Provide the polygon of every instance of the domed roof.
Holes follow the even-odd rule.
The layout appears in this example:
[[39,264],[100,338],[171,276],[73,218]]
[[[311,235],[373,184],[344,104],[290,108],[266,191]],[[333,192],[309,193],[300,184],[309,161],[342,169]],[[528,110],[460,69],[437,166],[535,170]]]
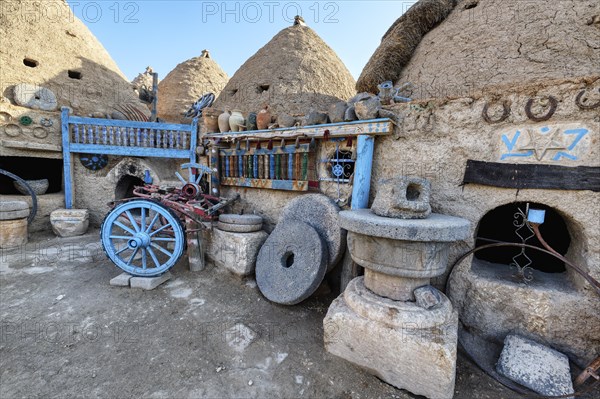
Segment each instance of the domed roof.
[[45,87],[53,91],[57,98],[58,106],[70,106],[76,114],[85,115],[98,111],[111,112],[116,104],[127,103],[132,104],[149,115],[147,108],[139,100],[133,90],[132,86],[103,46],[82,22],[75,16],[65,1],[41,2],[33,2],[26,0],[13,0],[3,5],[0,15],[0,36],[3,44],[0,49],[1,76],[0,81],[0,94],[12,102],[14,100],[12,87],[20,83],[26,83]]
[[159,117],[169,122],[188,123],[191,121],[182,116],[190,107],[195,102],[205,93],[211,92],[218,96],[221,91],[228,81],[228,76],[214,60],[210,56],[208,51],[205,49],[199,57],[195,57],[178,65],[159,83],[158,90],[158,102],[157,109]]
[[230,80],[213,106],[219,108],[239,109],[245,112],[261,110],[264,104],[268,104],[274,114],[284,112],[292,115],[306,114],[312,109],[325,112],[330,104],[342,100],[347,100],[355,94],[353,77],[334,51],[309,27],[297,22],[297,24],[284,29],[242,65]]
[[391,56],[387,58],[387,63],[382,61],[385,51],[402,44],[401,32],[414,23],[414,18],[423,18],[424,5],[447,3],[451,0],[421,0],[412,7],[421,9],[420,15],[413,15],[412,20],[401,17],[392,27],[367,65],[359,80],[360,89],[371,88],[374,81],[379,80],[385,75],[399,85],[408,82],[418,87],[411,97],[415,98],[464,96],[470,93],[483,91],[486,86],[524,83],[528,82],[569,77],[599,75],[600,53],[597,46],[600,41],[600,20],[597,0],[585,0],[569,2],[555,2],[551,8],[546,2],[513,0],[463,0],[458,2],[446,19],[426,34],[405,62]]

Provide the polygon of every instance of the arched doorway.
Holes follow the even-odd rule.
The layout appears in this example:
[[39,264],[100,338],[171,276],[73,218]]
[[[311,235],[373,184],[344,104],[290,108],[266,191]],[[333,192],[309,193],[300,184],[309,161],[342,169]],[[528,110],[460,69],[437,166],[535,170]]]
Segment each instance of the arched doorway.
[[[545,210],[545,221],[540,227],[541,235],[549,245],[562,255],[566,254],[571,243],[571,238],[566,223],[560,214],[552,208],[538,203],[515,202],[495,208],[482,217],[477,228],[476,241],[476,247],[499,241],[503,242],[524,243],[543,248],[540,242],[524,222],[529,208]],[[474,258],[496,264],[510,265],[516,262],[522,267],[526,265],[541,272],[550,273],[562,273],[566,271],[564,262],[551,255],[531,249],[527,249],[523,252],[517,247],[501,247],[486,249],[476,252]]]

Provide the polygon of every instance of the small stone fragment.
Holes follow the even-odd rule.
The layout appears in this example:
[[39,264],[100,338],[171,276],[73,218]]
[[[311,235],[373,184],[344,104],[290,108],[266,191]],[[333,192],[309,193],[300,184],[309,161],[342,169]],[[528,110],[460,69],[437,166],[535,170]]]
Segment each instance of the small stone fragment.
[[342,101],[343,102],[338,102],[331,105],[328,110],[329,117],[332,123],[336,123],[343,122],[345,117],[346,111],[348,107],[347,103]]
[[553,349],[523,337],[511,334],[506,337],[501,355],[496,366],[498,373],[542,395],[549,396],[569,395],[574,393],[570,372],[569,360],[567,356]]
[[344,120],[345,122],[356,121],[358,118],[356,114],[354,105],[351,106],[347,108],[345,113]]
[[368,120],[377,118],[379,110],[381,107],[381,103],[379,97],[373,97],[366,100],[360,101],[355,104],[355,111],[357,116],[359,120]]
[[311,111],[305,118],[304,121],[304,125],[306,126],[310,126],[324,124],[328,123],[328,116],[327,114],[315,111]]
[[442,300],[440,291],[433,287],[429,285],[421,287],[414,290],[414,294],[416,301],[417,306],[426,309],[430,309],[438,305]]

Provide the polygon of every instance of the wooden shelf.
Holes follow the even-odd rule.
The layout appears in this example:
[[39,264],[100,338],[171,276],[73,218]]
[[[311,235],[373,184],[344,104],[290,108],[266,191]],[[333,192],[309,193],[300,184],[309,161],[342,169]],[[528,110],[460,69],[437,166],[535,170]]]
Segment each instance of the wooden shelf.
[[228,141],[241,140],[292,139],[299,137],[323,139],[326,134],[325,131],[329,131],[329,138],[365,135],[375,136],[382,135],[389,135],[392,131],[392,121],[386,117],[381,119],[365,120],[349,122],[325,124],[310,126],[251,131],[241,132],[211,133],[205,134],[203,138],[211,140],[224,140]]

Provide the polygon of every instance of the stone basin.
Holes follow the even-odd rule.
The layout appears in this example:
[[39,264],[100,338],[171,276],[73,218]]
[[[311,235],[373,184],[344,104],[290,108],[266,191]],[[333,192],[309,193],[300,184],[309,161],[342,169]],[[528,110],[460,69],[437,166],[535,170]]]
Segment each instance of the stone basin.
[[368,209],[344,211],[339,213],[341,227],[348,230],[347,242],[353,261],[365,268],[365,286],[377,294],[395,300],[414,301],[413,290],[429,283],[430,278],[444,274],[447,267],[450,246],[452,242],[466,239],[470,232],[470,222],[461,218],[432,213],[427,219],[403,219],[378,216]]

